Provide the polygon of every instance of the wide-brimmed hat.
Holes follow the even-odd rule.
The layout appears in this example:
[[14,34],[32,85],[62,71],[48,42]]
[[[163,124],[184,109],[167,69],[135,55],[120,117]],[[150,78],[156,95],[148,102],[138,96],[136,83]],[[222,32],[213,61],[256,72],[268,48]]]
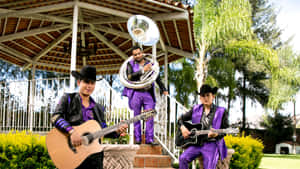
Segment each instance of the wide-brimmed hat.
[[205,85],[202,85],[200,89],[200,94],[197,90],[196,93],[199,95],[203,95],[209,93],[216,94],[218,89],[217,87],[211,87],[211,86],[207,84],[203,84]]
[[96,77],[96,68],[92,66],[84,66],[81,70],[80,72],[74,71],[71,72],[72,76],[73,76],[77,79],[84,79],[96,81],[97,80]]

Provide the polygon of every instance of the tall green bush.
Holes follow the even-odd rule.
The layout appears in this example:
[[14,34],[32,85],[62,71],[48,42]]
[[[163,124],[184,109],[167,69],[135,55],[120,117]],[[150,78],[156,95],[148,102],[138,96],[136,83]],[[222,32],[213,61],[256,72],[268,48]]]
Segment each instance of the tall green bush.
[[231,148],[235,150],[235,152],[232,156],[230,163],[230,169],[257,169],[260,163],[263,156],[263,149],[264,147],[261,140],[259,140],[255,139],[250,136],[242,137],[237,137],[229,135],[229,136],[224,137],[226,144],[229,149]]
[[55,167],[50,158],[47,151],[45,143],[45,136],[42,136],[28,132],[24,131],[21,132],[17,131],[13,131],[9,133],[0,133],[0,169],[54,169]]

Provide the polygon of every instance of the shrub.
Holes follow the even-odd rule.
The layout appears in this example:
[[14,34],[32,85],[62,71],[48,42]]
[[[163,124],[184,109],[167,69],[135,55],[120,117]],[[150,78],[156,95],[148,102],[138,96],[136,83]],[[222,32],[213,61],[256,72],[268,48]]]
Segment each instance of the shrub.
[[261,160],[263,156],[263,152],[262,152],[264,147],[261,141],[253,138],[251,136],[241,137],[236,137],[229,135],[230,136],[225,136],[225,141],[228,148],[231,148],[235,150],[235,152],[232,156],[230,163],[230,168],[233,169],[246,169],[244,168],[251,169],[257,169]]
[[55,167],[50,158],[47,151],[45,143],[45,136],[42,136],[28,132],[24,131],[20,132],[17,131],[13,131],[7,134],[4,133],[0,134],[0,169],[39,169],[54,169]]

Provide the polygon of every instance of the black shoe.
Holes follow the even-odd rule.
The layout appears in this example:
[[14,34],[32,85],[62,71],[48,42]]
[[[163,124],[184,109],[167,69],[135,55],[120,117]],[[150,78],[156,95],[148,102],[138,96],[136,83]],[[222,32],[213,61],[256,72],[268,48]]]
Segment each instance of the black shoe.
[[159,145],[160,144],[153,142],[149,142],[151,143],[145,143],[153,146]]

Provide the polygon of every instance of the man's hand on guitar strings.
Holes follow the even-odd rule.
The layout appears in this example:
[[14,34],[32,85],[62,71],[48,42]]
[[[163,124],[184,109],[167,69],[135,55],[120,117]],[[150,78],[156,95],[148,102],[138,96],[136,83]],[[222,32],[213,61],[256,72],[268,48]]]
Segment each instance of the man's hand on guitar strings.
[[208,134],[208,138],[213,138],[218,136],[218,133],[214,132],[215,129],[211,128]]
[[70,137],[72,145],[76,147],[81,145],[82,143],[82,139],[80,134],[74,129],[72,130],[75,130],[71,133]]
[[119,136],[125,136],[126,134],[126,130],[128,127],[128,125],[126,124],[121,125],[118,129],[117,132],[117,133],[121,135]]
[[183,124],[180,128],[182,133],[182,135],[184,138],[184,139],[188,138],[191,133]]

